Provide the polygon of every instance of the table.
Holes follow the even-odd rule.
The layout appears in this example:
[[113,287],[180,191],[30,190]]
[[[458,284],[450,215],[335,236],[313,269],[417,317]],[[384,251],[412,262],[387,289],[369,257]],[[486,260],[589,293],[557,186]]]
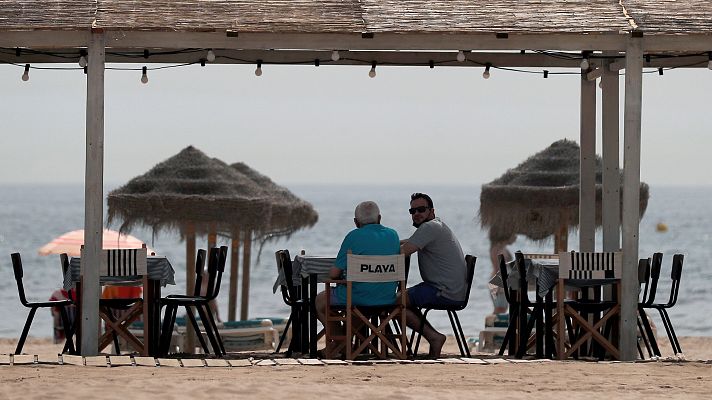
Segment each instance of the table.
[[[509,320],[510,328],[514,330],[514,337],[510,339],[510,354],[516,352],[517,357],[522,357],[526,352],[529,336],[521,334],[527,325],[528,306],[526,290],[532,289],[536,291],[536,303],[538,310],[538,315],[534,315],[536,326],[536,334],[535,338],[537,358],[551,358],[555,347],[553,336],[553,316],[551,312],[553,308],[553,295],[552,291],[558,280],[558,269],[559,263],[558,259],[525,259],[525,263],[527,288],[522,291],[520,275],[515,261],[507,262],[508,275],[507,284],[509,288],[515,291],[519,308],[517,312],[518,318]],[[489,282],[491,289],[504,286],[499,272]]]
[[[157,300],[161,298],[161,286],[175,285],[174,276],[175,272],[166,257],[156,256],[148,256],[147,261],[147,276],[142,277],[136,276],[109,277],[105,276],[100,276],[100,285],[127,285],[134,286],[143,285],[144,289],[143,315],[144,321],[144,338],[142,356],[155,356],[158,350],[158,343],[160,327],[160,311]],[[81,269],[79,257],[72,257],[64,278],[64,289],[76,288],[78,312],[81,316]],[[117,330],[116,332],[130,341],[140,341],[128,331]],[[81,330],[78,325],[75,329],[78,343]],[[100,339],[99,343],[106,342],[106,338]],[[77,318],[77,326],[82,318]]]

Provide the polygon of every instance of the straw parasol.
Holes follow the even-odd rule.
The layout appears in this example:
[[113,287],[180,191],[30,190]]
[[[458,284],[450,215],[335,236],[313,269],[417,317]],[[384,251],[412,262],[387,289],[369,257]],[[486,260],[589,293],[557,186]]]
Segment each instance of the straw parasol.
[[[576,142],[568,140],[559,140],[540,152],[535,154],[497,179],[482,186],[479,214],[481,226],[488,229],[491,243],[510,242],[515,235],[522,234],[535,241],[544,241],[554,234],[568,235],[568,230],[578,225],[579,201],[579,171],[580,149]],[[596,224],[601,226],[602,169],[600,156],[596,156]],[[640,211],[641,217],[647,207],[649,192],[648,184],[640,183]],[[563,246],[557,245],[555,251],[566,251],[566,242],[563,238]]]

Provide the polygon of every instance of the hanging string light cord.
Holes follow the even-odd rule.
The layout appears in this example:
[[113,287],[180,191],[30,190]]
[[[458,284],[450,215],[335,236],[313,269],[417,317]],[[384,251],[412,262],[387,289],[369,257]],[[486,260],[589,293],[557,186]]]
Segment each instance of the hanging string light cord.
[[[379,62],[377,66],[423,66],[431,68],[438,65],[451,64],[456,61],[460,64],[468,64],[511,72],[541,75],[545,71],[499,66],[471,60],[458,61],[454,56],[452,60],[436,61],[430,60],[426,62],[416,63]],[[109,55],[128,58],[145,59],[155,56],[186,54],[202,54],[212,49],[187,48],[178,50],[151,52],[146,51],[116,52],[106,51]],[[21,54],[51,56],[59,59],[72,60],[78,59],[85,54],[78,51],[64,52],[53,52],[22,48],[0,48],[0,55],[12,55],[17,56]],[[334,63],[347,61],[371,66],[374,60],[340,56],[336,62],[330,56],[323,59],[311,59],[302,61],[266,62],[260,60],[262,65],[306,65]],[[558,59],[572,60],[580,60],[584,58],[581,53],[541,50],[533,50],[534,53]],[[646,61],[654,59],[687,58],[706,56],[710,52],[700,52],[689,54],[646,54]],[[183,67],[199,64],[204,65],[206,59],[202,57],[197,61],[146,68],[150,71]],[[83,67],[31,66],[30,69],[43,70],[83,70]],[[586,56],[589,60],[604,59],[624,59],[625,55],[608,56],[589,52]],[[663,70],[673,70],[679,68],[694,67],[709,62],[705,60],[671,67],[664,67]],[[253,64],[259,61],[233,57],[220,54],[219,58],[249,64]],[[554,72],[546,70],[544,75],[580,75],[579,71],[560,71]],[[144,67],[106,67],[107,70],[130,71],[140,71]],[[14,62],[0,59],[0,63],[25,68],[26,63]],[[657,73],[661,68],[655,68],[642,73]]]

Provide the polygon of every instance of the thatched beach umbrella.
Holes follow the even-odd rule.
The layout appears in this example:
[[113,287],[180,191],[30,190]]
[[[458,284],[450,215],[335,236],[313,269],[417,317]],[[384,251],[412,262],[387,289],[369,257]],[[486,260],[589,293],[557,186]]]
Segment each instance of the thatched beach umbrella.
[[[231,165],[231,167],[257,184],[264,192],[265,196],[269,199],[271,210],[268,221],[262,230],[262,235],[266,239],[290,234],[302,228],[314,226],[318,219],[318,215],[311,204],[299,198],[286,188],[276,184],[271,179],[249,167],[245,163],[239,162]],[[251,245],[251,231],[243,231],[243,266],[241,312],[240,316],[242,320],[246,319],[249,305],[249,272]],[[232,236],[233,244],[233,255],[231,259],[230,292],[228,316],[231,321],[235,319],[237,280],[239,233],[235,231]]]
[[[567,140],[560,140],[526,160],[500,177],[489,183],[482,186],[479,215],[482,227],[489,229],[489,236],[492,243],[510,242],[515,235],[522,234],[535,241],[543,241],[553,235],[555,236],[555,251],[566,251],[568,230],[578,225],[579,207],[579,171],[580,149],[578,143]],[[600,157],[596,156],[596,224],[601,226],[602,170]],[[648,184],[640,183],[640,211],[641,217],[646,209],[649,195]]]

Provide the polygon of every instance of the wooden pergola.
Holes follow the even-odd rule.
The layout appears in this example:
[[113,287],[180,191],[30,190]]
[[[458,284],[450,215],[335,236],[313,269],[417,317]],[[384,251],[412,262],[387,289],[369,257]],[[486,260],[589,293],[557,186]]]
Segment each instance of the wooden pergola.
[[[87,62],[86,157],[85,196],[86,265],[98,265],[103,222],[104,78],[106,63],[165,63],[278,64],[365,65],[374,68],[386,65],[473,67],[478,68],[540,68],[567,68],[581,72],[580,162],[580,251],[595,251],[595,215],[596,79],[602,80],[603,230],[603,251],[622,249],[624,257],[622,315],[620,344],[622,360],[635,359],[639,206],[642,81],[643,68],[707,68],[712,48],[712,3],[707,0],[572,0],[564,1],[496,0],[485,2],[457,0],[267,0],[259,2],[240,0],[127,1],[115,0],[0,0],[0,60],[8,64],[77,63],[84,54]],[[81,354],[96,354],[99,287],[97,270],[83,270],[84,284]],[[619,81],[622,69],[625,73],[623,148],[624,152],[622,221],[619,197]]]

